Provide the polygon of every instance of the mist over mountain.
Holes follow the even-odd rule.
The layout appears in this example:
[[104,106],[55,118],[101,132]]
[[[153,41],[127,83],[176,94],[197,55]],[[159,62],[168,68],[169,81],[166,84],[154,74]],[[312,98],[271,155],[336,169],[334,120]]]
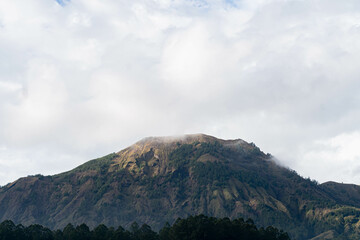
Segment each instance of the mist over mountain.
[[248,143],[240,139],[232,140],[224,140],[202,134],[196,134],[177,137],[152,137],[146,138],[123,150],[88,162],[70,171],[51,176],[40,175],[25,177],[0,188],[0,222],[7,219],[26,225],[36,223],[53,228],[62,228],[69,223],[78,224],[85,223],[92,227],[102,223],[111,226],[128,226],[134,221],[148,224],[159,230],[167,222],[173,223],[178,217],[184,218],[190,215],[201,214],[218,217],[242,218],[252,218],[257,225],[262,226],[272,225],[288,232],[295,239],[309,239],[317,236],[325,238],[327,236],[340,239],[358,239],[360,235],[360,187],[356,185],[348,185],[332,182],[320,184],[310,179],[304,179],[294,171],[278,165],[270,154],[265,154],[253,143]]

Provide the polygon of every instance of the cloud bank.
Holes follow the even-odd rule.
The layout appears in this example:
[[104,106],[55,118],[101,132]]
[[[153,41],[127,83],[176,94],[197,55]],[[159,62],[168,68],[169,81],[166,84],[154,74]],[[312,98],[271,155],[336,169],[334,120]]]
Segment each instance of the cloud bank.
[[282,162],[304,176],[313,178],[321,182],[331,180],[360,183],[358,172],[360,168],[358,144],[360,140],[359,128],[360,112],[359,104],[360,74],[360,2],[353,0],[343,2],[332,0],[245,0],[241,1],[201,0],[150,0],[117,1],[109,0],[35,1],[5,0],[0,3],[0,185],[28,174],[52,174],[70,169],[86,161],[121,149],[146,136],[176,135],[201,132],[223,138],[240,138],[255,143],[266,152],[270,152]]

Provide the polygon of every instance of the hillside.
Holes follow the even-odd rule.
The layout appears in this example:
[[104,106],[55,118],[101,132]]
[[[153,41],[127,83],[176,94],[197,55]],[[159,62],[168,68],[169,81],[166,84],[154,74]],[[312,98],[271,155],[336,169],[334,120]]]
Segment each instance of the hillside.
[[[148,224],[159,230],[167,222],[171,223],[179,217],[185,218],[189,215],[202,214],[211,216],[236,218],[240,217],[253,219],[258,226],[274,225],[285,230],[297,239],[309,239],[333,230],[332,235],[342,240],[360,237],[359,226],[360,211],[357,200],[359,195],[358,187],[334,183],[328,183],[320,185],[313,181],[300,177],[296,172],[277,165],[269,154],[264,154],[256,145],[240,140],[223,140],[201,134],[178,137],[158,137],[146,138],[123,150],[88,162],[68,172],[52,176],[35,176],[23,178],[0,188],[0,221],[7,219],[26,225],[36,223],[53,228],[62,228],[68,223],[78,224],[85,223],[92,227],[102,223],[111,226],[128,226],[134,221]],[[349,200],[353,195],[355,200]]]

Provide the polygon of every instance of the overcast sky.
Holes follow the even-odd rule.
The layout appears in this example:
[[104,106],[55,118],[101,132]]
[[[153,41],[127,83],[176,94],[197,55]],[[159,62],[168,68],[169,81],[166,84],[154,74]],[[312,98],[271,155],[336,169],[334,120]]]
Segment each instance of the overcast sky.
[[0,186],[20,177],[40,173],[46,175],[69,170],[91,159],[118,151],[147,136],[178,135],[188,133],[204,133],[226,139],[241,138],[258,146],[278,158],[281,163],[295,170],[304,177],[310,177],[320,182],[329,181],[360,183],[360,1],[356,0],[227,0],[46,0],[0,0]]

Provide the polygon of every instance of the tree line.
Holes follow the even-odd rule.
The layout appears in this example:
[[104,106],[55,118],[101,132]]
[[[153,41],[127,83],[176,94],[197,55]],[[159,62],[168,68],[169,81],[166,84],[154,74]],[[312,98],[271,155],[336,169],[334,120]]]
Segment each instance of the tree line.
[[270,226],[266,228],[257,228],[253,221],[249,218],[246,222],[241,218],[231,220],[228,218],[219,218],[209,217],[203,215],[191,216],[185,219],[178,218],[173,225],[167,224],[158,232],[153,231],[149,225],[145,224],[139,226],[136,222],[132,223],[128,230],[120,226],[118,228],[108,227],[103,224],[101,224],[91,230],[86,224],[75,226],[69,224],[62,230],[52,230],[39,224],[35,224],[25,227],[21,224],[15,225],[12,221],[8,220],[3,221],[0,225],[0,240],[241,240],[290,240],[288,234],[274,227]]

